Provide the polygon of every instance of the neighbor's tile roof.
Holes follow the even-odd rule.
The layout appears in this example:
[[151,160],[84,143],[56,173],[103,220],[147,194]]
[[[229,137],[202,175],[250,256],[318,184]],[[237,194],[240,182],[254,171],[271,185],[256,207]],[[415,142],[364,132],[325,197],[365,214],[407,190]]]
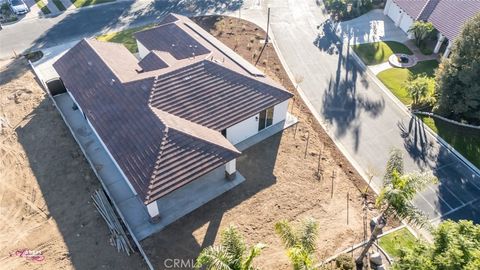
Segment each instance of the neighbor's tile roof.
[[446,36],[449,40],[453,41],[460,33],[462,29],[464,24],[471,19],[480,12],[480,0],[464,0],[460,1],[456,0],[440,0],[436,7],[431,14],[428,19],[434,26],[439,32]]
[[411,17],[415,20],[430,21],[436,29],[450,40],[454,40],[461,31],[463,25],[480,11],[480,0],[392,0]]
[[[233,51],[223,48],[205,31],[198,29],[184,31],[209,52],[202,57],[177,59],[171,54],[188,55],[176,50],[152,51],[139,62],[124,46],[92,40],[83,40],[53,64],[68,89],[129,181],[146,204],[150,203],[235,158],[240,154],[233,145],[220,134],[221,130],[256,114],[264,109],[289,99],[292,95],[250,65],[240,60]],[[167,22],[186,27],[185,22],[194,25],[188,18],[172,14],[166,17]],[[188,52],[190,47],[179,43],[177,48],[183,48]],[[184,42],[193,43],[189,38],[181,38]]]
[[417,19],[421,13],[425,4],[430,0],[393,0],[394,4],[395,3],[412,18],[416,21]]

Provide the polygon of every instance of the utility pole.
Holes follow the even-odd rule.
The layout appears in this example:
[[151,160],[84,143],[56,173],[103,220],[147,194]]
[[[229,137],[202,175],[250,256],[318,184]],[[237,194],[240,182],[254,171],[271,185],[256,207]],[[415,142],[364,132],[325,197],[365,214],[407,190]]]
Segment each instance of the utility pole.
[[269,30],[270,14],[270,6],[268,9],[267,21],[266,36],[265,40],[265,44],[268,44],[269,38]]

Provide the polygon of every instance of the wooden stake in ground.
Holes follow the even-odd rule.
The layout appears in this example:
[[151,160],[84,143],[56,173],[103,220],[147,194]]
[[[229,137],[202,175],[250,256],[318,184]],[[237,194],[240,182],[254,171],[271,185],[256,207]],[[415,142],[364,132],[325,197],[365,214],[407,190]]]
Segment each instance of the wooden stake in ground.
[[347,192],[347,226],[349,223],[349,192]]
[[309,133],[309,131],[307,131],[307,139],[306,143],[305,150],[304,158],[308,157],[307,156],[309,141],[309,136],[310,138]]
[[331,198],[333,198],[334,182],[334,180],[336,173],[335,169],[332,174],[331,181]]
[[321,179],[323,175],[321,173],[321,162],[322,152],[322,148],[321,148],[318,155],[317,173],[317,179],[320,180],[321,180]]

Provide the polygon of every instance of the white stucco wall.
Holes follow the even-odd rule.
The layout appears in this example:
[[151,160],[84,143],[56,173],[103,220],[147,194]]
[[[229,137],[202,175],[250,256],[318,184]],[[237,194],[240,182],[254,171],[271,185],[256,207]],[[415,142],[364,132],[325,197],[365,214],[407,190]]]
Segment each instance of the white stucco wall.
[[258,114],[227,128],[227,138],[232,144],[236,144],[254,135],[258,132],[258,118],[259,114]]
[[145,46],[137,40],[138,41],[136,41],[139,53],[140,58],[143,59],[149,52]]
[[291,100],[287,100],[283,102],[279,104],[278,104],[274,107],[273,124],[275,124],[285,120],[287,114],[289,102]]
[[[251,117],[232,126],[227,129],[227,139],[234,145],[258,133],[258,122],[259,114]],[[276,124],[284,120],[285,120],[287,114],[288,108],[289,100],[288,100],[274,106],[273,119],[272,125]]]

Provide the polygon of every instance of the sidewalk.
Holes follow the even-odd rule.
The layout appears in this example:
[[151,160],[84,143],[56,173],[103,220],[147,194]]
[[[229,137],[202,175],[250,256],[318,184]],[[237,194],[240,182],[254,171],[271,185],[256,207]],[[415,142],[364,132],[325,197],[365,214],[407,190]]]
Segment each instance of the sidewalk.
[[51,13],[49,14],[45,14],[47,15],[51,15],[49,16],[59,14],[61,12],[56,6],[52,0],[40,0],[43,1],[46,5],[48,9],[49,9]]

